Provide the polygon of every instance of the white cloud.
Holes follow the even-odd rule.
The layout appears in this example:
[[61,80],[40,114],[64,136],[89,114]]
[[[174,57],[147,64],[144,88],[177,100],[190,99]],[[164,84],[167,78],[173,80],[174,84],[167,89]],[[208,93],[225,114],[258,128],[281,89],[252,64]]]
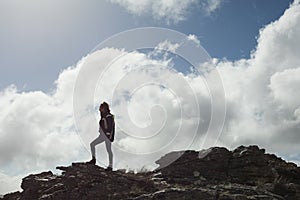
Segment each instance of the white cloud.
[[197,37],[197,36],[193,34],[189,34],[187,38],[188,40],[194,42],[199,48],[200,44],[200,41]]
[[15,192],[18,187],[19,189],[20,183],[21,185],[21,180],[23,177],[19,175],[20,176],[13,176],[11,177],[5,174],[0,172],[0,194],[5,194],[9,192]]
[[206,14],[210,14],[219,8],[221,4],[221,0],[209,0],[205,1],[202,1],[203,5],[203,8],[204,6],[206,12],[208,13]]
[[174,44],[166,40],[164,41],[160,43],[159,43],[155,49],[159,51],[160,50],[169,51],[173,53],[175,53],[178,48],[181,45],[177,43],[174,43]]
[[[95,105],[104,100],[109,102],[113,102],[112,110],[116,115],[118,135],[115,142],[116,160],[119,160],[118,167],[135,166],[153,164],[156,159],[162,154],[161,152],[147,157],[135,155],[134,153],[143,154],[157,151],[161,148],[165,148],[164,153],[168,152],[175,149],[181,149],[188,146],[188,144],[197,130],[196,123],[191,123],[191,120],[197,121],[199,117],[197,111],[197,102],[193,96],[193,92],[189,85],[192,79],[181,74],[174,73],[170,68],[172,66],[169,60],[154,60],[143,53],[136,52],[124,53],[107,68],[98,81],[95,93]],[[82,134],[84,134],[84,139],[86,146],[92,139],[87,137],[88,129],[91,125],[92,118],[88,117],[81,120]],[[84,66],[95,73],[95,66],[99,68],[99,65],[88,64]],[[97,58],[98,53],[105,53],[105,51],[101,50],[86,60]],[[197,80],[197,87],[205,88],[203,81]],[[176,142],[166,147],[167,144],[174,139],[176,134],[178,135]],[[185,141],[186,136],[190,134],[190,139]],[[180,124],[180,120],[185,120],[184,124]],[[160,136],[152,137],[156,132]],[[113,93],[117,99],[112,98]],[[100,66],[105,67],[105,63]],[[162,127],[162,132],[158,133]],[[138,157],[139,162],[135,162]]]
[[118,4],[123,7],[129,12],[135,15],[141,16],[142,15],[151,15],[155,19],[160,20],[164,20],[168,23],[176,23],[182,21],[186,19],[187,14],[192,6],[198,5],[208,14],[213,12],[221,5],[221,0],[187,0],[183,1],[177,0],[141,0],[137,1],[133,0],[109,0],[113,3]]
[[257,49],[253,52],[251,60],[240,60],[235,62],[219,61],[217,66],[223,78],[228,102],[228,115],[224,133],[222,136],[223,142],[235,146],[242,143],[248,144],[253,143],[259,144],[266,147],[270,151],[276,152],[284,155],[299,151],[299,132],[300,128],[299,123],[298,113],[300,106],[300,102],[296,100],[299,96],[296,91],[300,89],[299,85],[300,78],[299,73],[300,61],[298,56],[300,39],[300,7],[299,3],[294,3],[284,14],[279,20],[268,25],[264,28],[260,30]]
[[299,86],[300,84],[300,66],[299,68],[287,69],[281,72],[279,72],[273,73],[275,74],[271,76],[270,84],[269,86],[275,102],[279,104],[281,108],[288,109],[292,111],[293,111],[299,107],[299,105],[300,93],[298,92],[300,88]]
[[[0,92],[0,108],[2,111],[0,115],[0,150],[1,154],[0,159],[2,174],[5,178],[3,179],[0,187],[2,191],[11,191],[11,187],[15,186],[15,181],[34,171],[53,169],[56,165],[70,162],[81,156],[80,149],[82,146],[78,137],[75,132],[72,109],[72,90],[77,73],[77,69],[69,68],[62,72],[56,83],[57,89],[50,94],[39,91],[27,92],[19,92],[15,86],[11,86]],[[14,188],[16,191],[18,188]]]

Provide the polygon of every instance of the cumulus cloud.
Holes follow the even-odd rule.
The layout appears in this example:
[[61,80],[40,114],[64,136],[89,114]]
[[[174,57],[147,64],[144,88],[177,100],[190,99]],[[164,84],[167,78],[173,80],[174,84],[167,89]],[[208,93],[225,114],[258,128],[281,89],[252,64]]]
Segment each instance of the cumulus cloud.
[[181,45],[177,43],[174,43],[174,44],[166,40],[162,42],[157,45],[156,50],[158,51],[160,50],[169,51],[173,53],[175,53],[178,48]]
[[21,183],[21,180],[23,177],[19,175],[20,176],[9,176],[5,174],[0,172],[0,194],[4,194],[8,192],[9,191],[16,191],[16,189],[18,189]]
[[143,15],[151,15],[155,19],[160,20],[164,20],[168,23],[176,23],[185,20],[189,10],[194,5],[198,5],[208,14],[213,12],[221,5],[221,0],[187,0],[183,1],[177,0],[160,0],[162,1],[154,0],[155,1],[149,0],[143,0],[139,1],[129,0],[109,0],[113,3],[115,3],[123,7],[132,14],[140,16]]
[[193,42],[198,46],[200,46],[200,42],[196,35],[192,34],[189,34],[187,38],[188,40]]
[[227,121],[222,139],[228,144],[230,143],[235,146],[241,143],[257,143],[268,148],[271,151],[279,153],[282,155],[295,152],[299,152],[299,117],[298,117],[300,102],[296,100],[298,96],[300,78],[299,73],[300,61],[298,56],[300,37],[299,38],[300,28],[300,7],[299,2],[295,2],[284,14],[280,19],[272,23],[260,30],[257,49],[253,53],[251,59],[232,62],[224,61],[219,61],[217,67],[222,75],[226,91],[228,110]]
[[[298,91],[300,83],[300,68],[291,68],[293,69],[288,69],[284,70],[281,72],[277,72],[272,75],[270,79],[270,82],[269,87],[271,91],[271,94],[273,98],[275,103],[279,104],[281,108],[286,110],[295,111],[299,106],[300,93]],[[291,114],[293,113],[288,113]]]
[[[97,74],[98,81],[96,89],[89,87],[94,93],[95,108],[99,102],[104,100],[112,103],[112,112],[116,115],[117,127],[117,132],[116,141],[114,144],[115,157],[117,161],[116,167],[124,167],[128,166],[136,169],[151,164],[152,169],[155,166],[154,161],[163,154],[173,150],[177,150],[186,148],[190,145],[191,141],[197,132],[197,123],[199,120],[199,114],[197,111],[197,102],[194,96],[193,90],[199,89],[196,95],[208,95],[208,93],[203,94],[200,88],[205,88],[205,83],[200,79],[196,80],[197,77],[191,77],[182,73],[175,72],[171,60],[164,57],[161,59],[154,59],[145,53],[135,51],[133,52],[127,52],[116,49],[102,49],[87,57],[84,67],[91,80],[92,74]],[[78,125],[86,147],[96,134],[92,129],[95,129],[97,124],[91,125],[91,121],[95,121],[93,115],[88,114],[80,118]],[[113,62],[106,66],[103,58],[107,58],[109,53],[117,55],[117,59]],[[85,111],[87,103],[82,103],[83,106],[78,106],[81,114]],[[97,69],[104,68],[102,74]],[[101,150],[102,155],[106,156],[105,152]],[[87,82],[85,76],[83,76],[83,81]],[[195,78],[195,84],[190,85]],[[210,101],[208,99],[202,102]],[[156,47],[153,51],[157,51]]]
[[80,147],[82,147],[79,139],[75,133],[75,129],[73,120],[72,101],[72,90],[77,73],[77,69],[69,68],[62,72],[56,82],[56,89],[48,94],[41,91],[21,92],[13,85],[0,92],[0,108],[2,111],[0,115],[0,153],[1,151],[0,164],[3,177],[1,185],[1,193],[11,191],[11,184],[15,185],[15,181],[11,181],[10,178],[15,180],[30,172],[46,169],[53,168],[60,163],[67,163],[80,157]]

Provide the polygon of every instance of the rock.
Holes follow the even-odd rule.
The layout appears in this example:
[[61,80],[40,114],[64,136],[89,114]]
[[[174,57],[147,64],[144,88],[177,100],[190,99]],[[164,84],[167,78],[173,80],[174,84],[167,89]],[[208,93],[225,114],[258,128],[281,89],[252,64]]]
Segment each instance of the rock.
[[45,200],[50,199],[133,199],[141,200],[146,199],[208,199],[231,200],[229,199],[255,200],[266,199],[264,200],[300,199],[300,169],[295,164],[287,162],[273,154],[268,154],[257,146],[240,146],[234,150],[230,151],[222,147],[214,147],[206,150],[196,151],[180,151],[167,154],[158,160],[159,167],[152,172],[130,173],[126,173],[126,170],[120,170],[109,172],[98,166],[85,163],[74,163],[70,166],[58,166],[57,169],[62,170],[62,175],[55,175],[50,171],[37,174],[32,174],[24,178],[21,185],[23,192],[17,192],[4,195],[3,199],[20,199],[24,200],[41,199]]
[[232,182],[242,183],[244,184],[253,185],[271,182],[276,178],[276,174],[272,171],[272,167],[268,165],[268,160],[265,155],[265,149],[260,149],[256,146],[250,146],[248,147],[240,146],[232,152],[232,155],[229,162],[228,169],[228,175]]
[[[253,186],[269,192],[275,195],[280,195],[276,198],[295,199],[300,199],[300,169],[293,163],[288,163],[274,155],[265,153],[265,149],[261,149],[257,146],[241,146],[232,151],[228,151],[227,149],[220,147],[216,147],[204,150],[198,152],[192,151],[178,152],[183,155],[174,162],[166,166],[158,168],[161,173],[161,175],[168,183],[185,185],[190,184],[203,185],[208,184],[233,183],[250,186]],[[156,162],[159,164],[168,160],[169,153]],[[198,177],[205,177],[200,181]],[[171,152],[170,156],[173,156]],[[242,190],[240,194],[243,194]]]
[[[164,178],[170,181],[193,182],[198,177],[194,175],[193,171],[198,171],[199,175],[211,180],[220,181],[227,177],[227,169],[228,163],[230,156],[230,152],[225,148],[219,148],[215,147],[208,150],[199,152],[193,151],[185,151],[177,153],[183,155],[174,162],[169,165],[162,167],[160,166],[157,170],[161,171]],[[173,153],[166,155],[155,163],[161,164],[161,163],[165,164],[168,160],[168,155],[173,156]]]
[[20,199],[21,198],[21,194],[18,190],[18,192],[15,192],[7,194],[2,197],[3,199],[16,200]]

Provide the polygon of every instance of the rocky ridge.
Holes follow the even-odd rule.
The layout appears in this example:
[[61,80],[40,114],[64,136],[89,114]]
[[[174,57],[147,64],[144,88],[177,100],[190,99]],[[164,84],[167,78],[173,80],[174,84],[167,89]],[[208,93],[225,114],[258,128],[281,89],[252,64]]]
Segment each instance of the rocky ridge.
[[[274,200],[278,199],[296,200],[300,200],[300,169],[296,164],[287,162],[273,154],[268,154],[257,146],[240,146],[234,150],[230,151],[222,147],[214,147],[206,150],[198,151],[188,151],[170,152],[155,162],[161,166],[152,172],[131,173],[127,173],[123,170],[109,172],[98,166],[84,163],[72,163],[72,165],[67,167],[56,167],[64,172],[60,175],[54,175],[51,171],[38,174],[33,174],[24,178],[21,185],[23,192],[17,192],[4,195],[3,200],[12,199],[30,200],[37,199],[131,199],[139,200],[146,199],[187,199],[228,200],[233,199],[238,200],[255,199]],[[170,160],[177,156],[181,156],[175,161],[170,164]]]

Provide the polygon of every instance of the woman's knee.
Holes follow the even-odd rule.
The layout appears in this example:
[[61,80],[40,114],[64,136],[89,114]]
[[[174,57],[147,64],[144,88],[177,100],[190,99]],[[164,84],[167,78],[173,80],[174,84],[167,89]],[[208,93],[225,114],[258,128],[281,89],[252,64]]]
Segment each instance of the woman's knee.
[[91,142],[90,145],[91,148],[95,147],[95,143],[93,142]]

